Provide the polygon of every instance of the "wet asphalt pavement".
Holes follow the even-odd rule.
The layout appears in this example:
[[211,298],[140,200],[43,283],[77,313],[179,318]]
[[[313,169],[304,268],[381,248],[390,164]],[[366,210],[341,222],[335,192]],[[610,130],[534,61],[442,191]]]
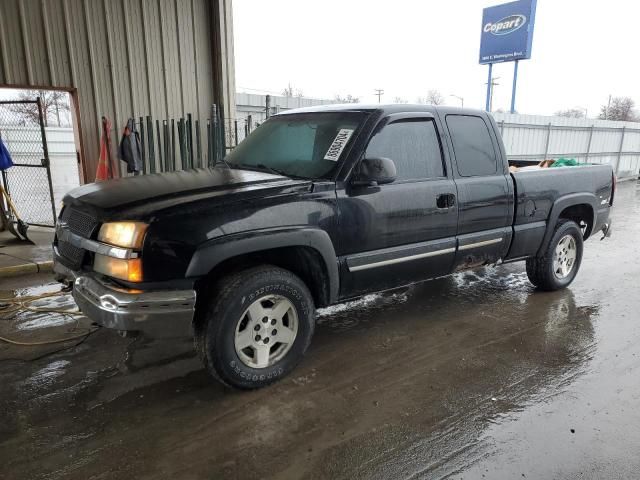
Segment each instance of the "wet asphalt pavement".
[[[0,479],[148,479],[357,478],[390,479],[420,478],[509,479],[640,478],[640,186],[625,182],[617,191],[613,237],[600,243],[599,237],[588,240],[580,273],[569,289],[552,293],[539,293],[529,284],[522,263],[469,272],[322,310],[315,338],[305,360],[292,375],[272,387],[253,392],[233,392],[211,381],[192,351],[191,342],[126,338],[104,329],[59,345],[20,347],[0,343]],[[28,341],[65,337],[92,328],[85,319],[55,314],[24,312],[0,320],[0,335]],[[3,280],[0,297],[57,290],[49,275]],[[69,306],[68,297],[52,297],[33,304],[57,308]]]

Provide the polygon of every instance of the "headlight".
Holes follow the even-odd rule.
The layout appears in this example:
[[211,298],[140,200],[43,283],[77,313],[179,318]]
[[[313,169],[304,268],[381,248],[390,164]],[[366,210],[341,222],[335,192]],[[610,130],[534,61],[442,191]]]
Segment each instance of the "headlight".
[[94,260],[94,271],[101,273],[108,276],[132,282],[141,282],[143,277],[142,272],[142,263],[140,258],[124,259],[120,259],[98,254],[96,254]]
[[103,224],[100,229],[98,236],[99,241],[112,245],[125,248],[132,248],[137,249],[141,248],[148,225],[141,222],[112,222]]

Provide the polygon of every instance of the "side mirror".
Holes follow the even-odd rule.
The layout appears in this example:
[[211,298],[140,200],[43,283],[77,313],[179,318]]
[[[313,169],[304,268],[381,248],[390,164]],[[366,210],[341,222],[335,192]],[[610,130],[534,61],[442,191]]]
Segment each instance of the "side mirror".
[[365,158],[361,161],[358,173],[357,174],[352,182],[353,185],[364,186],[373,186],[391,183],[396,180],[397,174],[395,164],[391,159],[383,157],[378,157],[376,158]]

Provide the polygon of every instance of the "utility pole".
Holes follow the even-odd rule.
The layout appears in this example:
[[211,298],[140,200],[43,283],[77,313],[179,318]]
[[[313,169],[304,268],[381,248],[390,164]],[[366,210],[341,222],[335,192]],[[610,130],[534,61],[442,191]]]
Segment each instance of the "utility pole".
[[489,84],[487,84],[488,86],[489,102],[488,100],[489,108],[489,112],[493,111],[493,97],[494,87],[500,85],[496,80],[500,79],[502,77],[491,77],[491,80]]
[[382,89],[373,89],[375,90],[375,94],[378,98],[378,103],[381,103],[381,97],[384,93],[384,90]]
[[491,94],[491,86],[493,75],[492,77],[493,64],[489,62],[488,67],[488,80],[486,84],[487,88],[486,93],[486,97],[485,110],[488,112],[492,111],[491,110],[490,102]]
[[513,81],[512,88],[511,104],[510,109],[510,113],[512,114],[516,113],[515,109],[516,89],[517,83],[518,68],[519,60],[515,60],[514,65]]
[[611,98],[612,98],[611,94],[609,94],[608,101],[605,113],[605,120],[608,120],[609,118],[609,114],[611,102]]

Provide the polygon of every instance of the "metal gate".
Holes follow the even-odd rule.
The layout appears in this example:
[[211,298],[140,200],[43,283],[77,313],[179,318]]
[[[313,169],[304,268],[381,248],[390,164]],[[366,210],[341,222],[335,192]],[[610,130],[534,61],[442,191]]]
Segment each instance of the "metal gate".
[[11,198],[21,219],[28,224],[55,227],[56,213],[44,121],[40,97],[34,100],[0,101],[0,141],[4,142],[12,158],[14,166],[2,172],[2,184]]

